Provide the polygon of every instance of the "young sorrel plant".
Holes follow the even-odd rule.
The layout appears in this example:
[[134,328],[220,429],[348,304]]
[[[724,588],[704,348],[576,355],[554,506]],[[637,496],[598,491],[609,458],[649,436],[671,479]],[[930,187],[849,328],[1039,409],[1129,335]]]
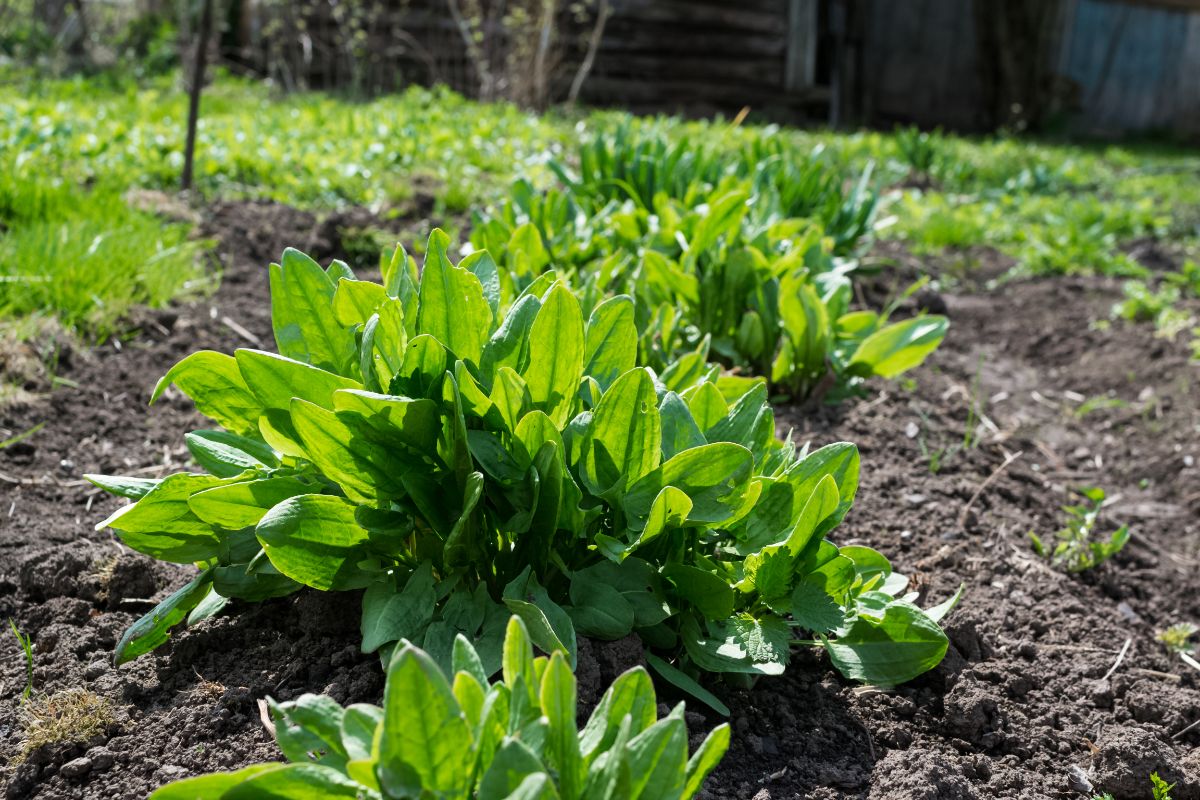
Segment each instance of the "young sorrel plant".
[[479,653],[461,634],[454,642],[451,670],[443,670],[428,653],[406,642],[391,658],[382,708],[361,703],[344,708],[330,698],[308,694],[287,703],[270,702],[279,747],[291,763],[271,763],[179,781],[154,792],[151,800],[211,800],[258,797],[300,800],[304,798],[442,798],[446,800],[602,800],[689,800],[729,747],[730,730],[724,723],[711,731],[690,758],[683,703],[658,720],[656,694],[646,670],[637,666],[615,679],[581,731],[576,725],[576,681],[563,651],[535,659],[529,631],[517,616],[509,619],[503,647],[503,678],[494,685]]
[[776,389],[799,399],[828,396],[831,400],[857,389],[867,377],[894,377],[920,364],[942,341],[949,325],[946,317],[931,315],[891,323],[887,313],[851,309],[853,261],[835,258],[834,244],[818,224],[799,219],[777,219],[767,224],[751,220],[765,199],[741,190],[702,196],[705,201],[692,208],[661,193],[654,199],[653,214],[628,202],[586,212],[588,200],[553,191],[535,195],[526,184],[490,216],[477,215],[471,244],[497,255],[516,284],[525,284],[550,267],[564,268],[587,305],[597,302],[609,292],[626,292],[637,299],[635,320],[640,334],[639,363],[661,369],[681,355],[701,349],[726,363],[768,378]]
[[502,314],[496,264],[482,251],[452,265],[443,232],[432,234],[422,274],[401,249],[385,268],[382,285],[358,280],[338,261],[327,270],[291,249],[271,268],[272,314],[279,354],[244,349],[231,356],[203,350],[176,364],[158,384],[156,398],[173,382],[225,429],[187,434],[192,457],[210,474],[181,473],[156,481],[90,476],[97,485],[137,500],[104,521],[131,548],[166,561],[197,564],[199,575],[131,628],[116,648],[121,663],[161,645],[173,624],[214,614],[230,598],[257,601],[308,586],[321,590],[363,590],[363,651],[386,651],[401,639],[416,642],[444,665],[459,633],[474,641],[489,672],[499,667],[502,628],[510,612],[522,616],[539,648],[574,653],[576,632],[610,640],[636,631],[659,657],[651,663],[673,680],[692,689],[697,671],[760,674],[781,673],[798,630],[817,637],[838,667],[851,678],[883,684],[901,683],[938,664],[948,644],[936,621],[948,607],[923,613],[882,555],[862,547],[840,549],[825,538],[847,513],[858,484],[858,451],[844,442],[804,455],[776,439],[764,381],[722,376],[696,352],[657,373],[637,366],[633,301],[617,295],[584,315],[575,294],[549,274],[538,278]]

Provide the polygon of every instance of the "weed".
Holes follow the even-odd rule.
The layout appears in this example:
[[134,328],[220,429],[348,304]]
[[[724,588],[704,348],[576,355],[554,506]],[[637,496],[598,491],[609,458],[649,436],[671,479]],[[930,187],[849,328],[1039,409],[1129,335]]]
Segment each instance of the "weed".
[[23,728],[19,750],[13,761],[20,763],[36,750],[46,746],[70,743],[84,743],[105,732],[115,725],[116,717],[112,706],[108,700],[93,693],[82,689],[69,689],[49,695],[36,695],[22,706],[21,715]]
[[1076,491],[1089,503],[1064,506],[1062,510],[1067,514],[1067,526],[1055,534],[1056,545],[1051,551],[1033,531],[1028,533],[1037,554],[1050,560],[1053,565],[1074,573],[1094,568],[1110,558],[1122,549],[1131,537],[1128,527],[1123,525],[1111,534],[1107,540],[1093,540],[1093,532],[1106,495],[1101,488],[1083,488]]
[[1191,654],[1194,649],[1191,639],[1200,629],[1197,625],[1189,622],[1183,622],[1174,624],[1156,634],[1156,639],[1162,643],[1171,653]]
[[1152,784],[1152,794],[1153,800],[1172,800],[1170,793],[1176,784],[1168,784],[1160,778],[1156,771],[1149,776]]
[[13,633],[16,637],[22,649],[25,658],[27,679],[25,687],[22,694],[22,702],[27,701],[33,692],[33,684],[34,666],[31,637],[21,633],[14,620],[9,619],[10,627]]

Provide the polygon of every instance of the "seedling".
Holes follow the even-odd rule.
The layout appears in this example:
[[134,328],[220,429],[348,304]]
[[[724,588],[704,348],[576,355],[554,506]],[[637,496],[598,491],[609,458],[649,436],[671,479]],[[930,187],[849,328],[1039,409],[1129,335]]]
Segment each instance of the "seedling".
[[1162,780],[1155,771],[1150,777],[1152,785],[1152,793],[1153,800],[1172,800],[1170,793],[1176,784],[1169,784]]
[[1064,506],[1062,510],[1067,514],[1067,526],[1055,534],[1056,544],[1051,551],[1033,531],[1029,532],[1035,553],[1050,560],[1053,565],[1072,573],[1089,570],[1109,559],[1123,548],[1130,538],[1128,527],[1123,525],[1111,534],[1107,540],[1093,540],[1094,529],[1106,495],[1101,488],[1083,488],[1076,491],[1089,503]]
[[32,650],[32,640],[28,635],[22,634],[14,621],[11,618],[9,621],[12,632],[16,637],[22,649],[26,664],[27,682],[22,694],[22,702],[27,701],[33,692],[33,686],[34,666]]
[[258,797],[295,798],[334,797],[544,800],[608,797],[635,800],[689,800],[723,757],[731,737],[727,723],[714,728],[690,757],[683,702],[659,720],[655,690],[645,669],[637,666],[615,679],[581,731],[576,723],[576,681],[563,650],[535,658],[530,629],[517,617],[511,617],[503,640],[503,679],[491,684],[479,652],[460,634],[453,644],[453,669],[444,672],[429,653],[405,641],[390,660],[383,706],[358,704],[343,708],[330,698],[308,694],[283,704],[268,699],[278,745],[290,763],[259,764],[234,772],[199,776],[168,785],[151,794],[151,800],[183,800]]
[[1194,649],[1191,639],[1200,629],[1195,624],[1188,622],[1183,622],[1172,625],[1156,634],[1156,639],[1162,643],[1171,653],[1191,654]]

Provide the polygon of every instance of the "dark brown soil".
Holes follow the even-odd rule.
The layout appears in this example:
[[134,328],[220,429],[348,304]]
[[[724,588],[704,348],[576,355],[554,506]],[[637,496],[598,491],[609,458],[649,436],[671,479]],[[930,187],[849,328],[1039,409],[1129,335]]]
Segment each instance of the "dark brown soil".
[[[910,684],[888,692],[851,686],[837,676],[819,651],[798,652],[787,675],[726,696],[734,711],[734,747],[705,790],[707,798],[873,798],[1085,798],[1084,782],[1124,798],[1149,798],[1149,772],[1177,782],[1175,800],[1200,799],[1200,714],[1200,673],[1167,655],[1153,634],[1172,622],[1200,621],[1200,392],[1183,344],[1156,340],[1148,328],[1095,329],[1120,290],[1101,278],[1013,283],[993,292],[944,296],[953,325],[948,341],[912,381],[881,385],[874,396],[815,414],[780,408],[779,425],[818,445],[843,438],[860,444],[864,473],[858,501],[836,538],[876,546],[935,603],[965,582],[968,594],[946,623],[953,645],[942,667]],[[264,265],[289,244],[327,260],[340,246],[338,227],[276,205],[235,204],[215,208],[208,229],[219,238],[226,281],[210,300],[149,315],[138,337],[74,358],[65,376],[81,386],[0,414],[0,439],[45,421],[35,437],[0,452],[0,617],[11,617],[35,641],[35,688],[43,694],[80,686],[110,701],[117,721],[93,741],[42,747],[18,765],[24,663],[14,636],[0,636],[0,760],[9,798],[139,798],[168,779],[280,757],[258,718],[257,700],[318,690],[344,702],[377,700],[383,683],[377,660],[358,653],[357,597],[307,593],[255,606],[242,605],[177,636],[157,653],[113,669],[110,652],[126,625],[187,578],[188,569],[161,565],[126,550],[93,525],[117,505],[77,479],[83,471],[151,475],[176,470],[187,460],[181,433],[202,424],[185,399],[170,394],[151,410],[145,404],[152,384],[177,359],[201,346],[227,351],[257,339],[270,342]],[[1032,555],[1026,532],[1053,535],[1069,486],[1102,485],[1114,501],[1102,520],[1133,527],[1134,540],[1114,561],[1080,577],[1060,574]],[[638,658],[636,641],[581,647],[580,678],[586,705],[606,681]],[[973,403],[982,416],[978,444],[962,448]],[[1077,413],[1084,401],[1102,395],[1111,401],[1084,415]],[[1127,639],[1128,652],[1106,679]],[[986,484],[1010,455],[1021,454]],[[691,713],[697,732],[706,721]]]

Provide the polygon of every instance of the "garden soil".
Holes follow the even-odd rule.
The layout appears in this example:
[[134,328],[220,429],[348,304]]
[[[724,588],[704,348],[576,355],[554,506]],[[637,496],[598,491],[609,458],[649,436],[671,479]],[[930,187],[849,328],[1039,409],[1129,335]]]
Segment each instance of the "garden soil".
[[[721,692],[734,712],[732,749],[703,792],[704,798],[927,800],[1082,798],[1107,790],[1119,798],[1150,798],[1150,772],[1176,783],[1175,800],[1200,799],[1200,673],[1168,654],[1153,637],[1170,623],[1200,620],[1200,372],[1183,343],[1155,339],[1150,326],[1105,325],[1120,286],[1097,278],[1058,278],[987,286],[963,284],[919,302],[944,306],[953,323],[945,345],[908,379],[873,386],[871,396],[832,408],[777,408],[779,432],[816,446],[845,439],[861,447],[863,476],[857,502],[835,537],[840,544],[867,544],[887,554],[931,606],[965,585],[965,597],[945,623],[952,644],[941,667],[892,691],[855,686],[841,679],[818,649],[800,650],[784,677],[760,680],[752,689]],[[343,703],[379,700],[383,678],[377,658],[358,653],[358,597],[307,592],[257,605],[235,605],[131,664],[113,668],[110,654],[126,626],[189,578],[190,568],[154,563],[93,526],[119,505],[79,479],[84,472],[157,476],[186,466],[183,432],[206,424],[173,389],[152,409],[146,402],[154,382],[175,362],[195,349],[271,346],[265,265],[291,244],[325,260],[339,254],[341,230],[378,221],[317,218],[282,206],[238,202],[210,208],[204,227],[217,240],[224,281],[212,297],[142,316],[137,335],[63,358],[57,374],[77,385],[0,412],[0,440],[44,423],[34,435],[0,451],[0,614],[33,638],[35,701],[24,711],[25,661],[14,635],[0,636],[0,778],[8,798],[140,798],[169,780],[281,757],[260,718],[260,699],[323,691]],[[1029,531],[1052,538],[1072,486],[1101,486],[1110,493],[1100,530],[1129,524],[1133,540],[1113,561],[1083,575],[1060,574],[1031,552]],[[27,747],[29,713],[43,699],[82,689],[103,699],[89,739]],[[636,640],[581,644],[579,677],[585,711],[610,679],[640,659]],[[893,246],[879,249],[905,271],[941,269]],[[993,252],[975,251],[973,275],[996,275],[1007,266]],[[720,721],[691,702],[693,735]]]

